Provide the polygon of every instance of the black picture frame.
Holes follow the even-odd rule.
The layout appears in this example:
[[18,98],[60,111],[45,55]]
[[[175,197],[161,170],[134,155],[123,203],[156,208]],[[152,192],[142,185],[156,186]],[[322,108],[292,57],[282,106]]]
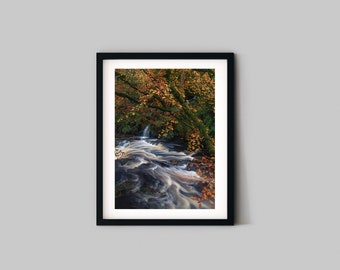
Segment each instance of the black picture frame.
[[[234,85],[234,53],[225,52],[217,53],[118,53],[100,52],[96,54],[97,74],[97,107],[96,126],[97,130],[96,134],[97,154],[96,160],[97,170],[97,189],[96,193],[97,197],[96,220],[97,225],[234,225],[234,185],[235,163],[234,143],[235,123],[235,119],[234,104],[235,100]],[[103,139],[103,86],[103,64],[105,60],[149,60],[147,59],[164,60],[168,59],[175,60],[187,59],[194,60],[225,60],[227,63],[227,89],[227,118],[227,144],[228,148],[227,155],[227,219],[134,219],[108,219],[103,217]]]

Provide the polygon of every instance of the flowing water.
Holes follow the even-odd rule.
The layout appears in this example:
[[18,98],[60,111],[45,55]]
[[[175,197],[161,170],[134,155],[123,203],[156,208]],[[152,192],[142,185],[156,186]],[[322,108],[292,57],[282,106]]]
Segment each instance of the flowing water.
[[150,126],[149,125],[147,126],[146,127],[143,131],[143,133],[142,137],[145,138],[149,138],[150,134]]
[[[201,182],[203,179],[193,171],[188,170],[187,166],[189,162],[193,160],[192,156],[178,150],[179,146],[175,144],[162,142],[156,139],[149,139],[149,125],[144,129],[143,136],[133,138],[116,140],[115,181],[115,191],[116,195],[115,204],[115,208],[120,209],[191,209],[198,208],[198,203],[191,197],[200,197]],[[202,203],[201,208],[212,208],[208,203]]]

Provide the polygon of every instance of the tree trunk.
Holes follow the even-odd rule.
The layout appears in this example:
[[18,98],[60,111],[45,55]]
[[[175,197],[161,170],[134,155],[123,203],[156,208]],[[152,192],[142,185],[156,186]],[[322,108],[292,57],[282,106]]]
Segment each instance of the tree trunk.
[[183,108],[183,111],[188,118],[193,122],[195,127],[199,130],[200,134],[203,138],[203,141],[204,145],[207,149],[209,154],[214,154],[215,150],[215,146],[213,142],[213,140],[208,133],[208,129],[206,127],[203,123],[198,121],[196,116],[191,112],[181,95],[174,85],[173,87],[172,85],[171,89],[174,96]]

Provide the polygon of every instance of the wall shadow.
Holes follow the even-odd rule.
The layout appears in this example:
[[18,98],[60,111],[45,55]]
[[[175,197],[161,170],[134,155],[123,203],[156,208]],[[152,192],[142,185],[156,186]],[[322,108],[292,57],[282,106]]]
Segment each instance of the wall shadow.
[[241,113],[243,104],[241,100],[241,94],[242,90],[240,86],[239,59],[239,55],[235,54],[234,67],[234,133],[234,156],[235,160],[234,165],[234,220],[235,225],[240,225],[251,224],[250,209],[249,199],[248,192],[248,181],[245,160],[245,150],[242,144],[242,139],[241,126],[241,122],[242,118]]

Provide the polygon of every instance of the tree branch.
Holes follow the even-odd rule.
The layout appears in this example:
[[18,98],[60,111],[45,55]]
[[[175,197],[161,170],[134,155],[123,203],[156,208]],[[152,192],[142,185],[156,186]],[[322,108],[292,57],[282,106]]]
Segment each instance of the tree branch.
[[[127,80],[125,75],[120,73],[116,71],[117,77],[120,80],[135,90],[144,95],[146,95],[148,94],[142,91],[137,87],[131,83]],[[166,106],[166,103],[157,95],[152,95],[164,106]],[[155,79],[148,73],[144,71],[146,70],[142,70],[144,74],[148,76],[151,80],[155,81]]]
[[[121,97],[126,98],[135,103],[137,104],[141,103],[137,99],[127,94],[121,92],[117,92],[117,90],[115,93],[116,95]],[[170,113],[174,112],[172,110],[161,107],[154,105],[149,104],[145,104],[146,106],[150,108],[154,108],[160,110],[164,112],[172,112]]]

